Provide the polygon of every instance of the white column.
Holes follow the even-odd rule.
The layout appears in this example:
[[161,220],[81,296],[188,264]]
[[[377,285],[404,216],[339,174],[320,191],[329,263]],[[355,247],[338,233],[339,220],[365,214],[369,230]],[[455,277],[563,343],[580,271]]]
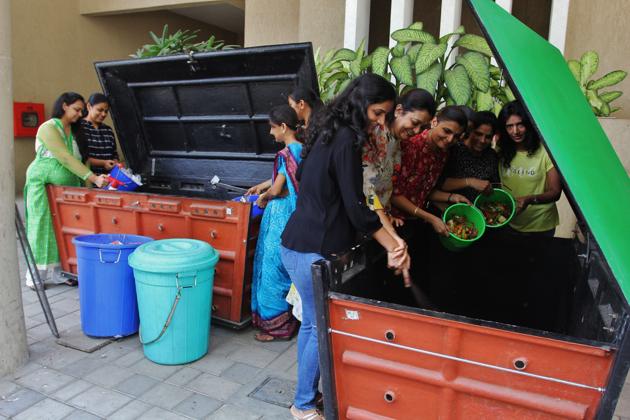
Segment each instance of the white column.
[[562,54],[564,53],[567,29],[570,0],[552,0],[549,33],[549,42],[558,48]]
[[[408,27],[413,22],[413,12],[414,0],[391,0],[390,27],[390,34],[399,29]],[[390,38],[389,43],[390,48],[394,47],[397,42]]]
[[509,13],[513,12],[512,11],[512,8],[513,0],[496,0],[496,4],[503,8],[505,10]]
[[0,238],[0,266],[2,270],[0,277],[0,377],[14,371],[28,359],[27,343],[21,292],[21,281],[18,276],[16,234],[14,220],[15,185],[14,174],[13,125],[11,35],[11,23],[10,0],[0,0],[0,194],[3,198],[0,202]]
[[[462,5],[462,0],[442,0],[441,8],[440,31],[440,37],[447,34],[455,31],[461,25]],[[457,55],[457,51],[454,51],[449,57],[447,64],[448,67],[453,63]],[[455,41],[451,40],[448,44],[452,44]]]
[[354,50],[358,47],[362,40],[365,39],[365,45],[366,51],[368,44],[370,13],[370,0],[346,0],[344,28],[344,47]]

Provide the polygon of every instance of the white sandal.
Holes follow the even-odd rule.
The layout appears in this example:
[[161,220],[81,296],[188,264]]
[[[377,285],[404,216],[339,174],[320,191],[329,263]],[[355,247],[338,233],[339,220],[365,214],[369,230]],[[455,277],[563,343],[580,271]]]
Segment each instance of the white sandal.
[[324,416],[322,416],[316,408],[311,409],[307,410],[303,410],[297,409],[293,404],[290,409],[291,414],[295,420],[325,420]]

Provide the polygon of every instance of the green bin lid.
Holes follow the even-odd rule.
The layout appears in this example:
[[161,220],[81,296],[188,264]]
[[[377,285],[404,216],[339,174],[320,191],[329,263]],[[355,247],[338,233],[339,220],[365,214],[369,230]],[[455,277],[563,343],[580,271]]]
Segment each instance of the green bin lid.
[[564,191],[572,202],[578,205],[573,207],[590,229],[626,299],[630,300],[630,226],[627,220],[627,213],[630,206],[630,179],[602,128],[569,69],[560,51],[494,2],[490,0],[467,0],[497,60],[506,72],[506,77],[515,95],[524,105],[563,179]]
[[188,272],[207,269],[215,266],[219,258],[219,253],[211,246],[207,243],[199,240],[189,239],[166,239],[149,242],[138,247],[130,256],[128,260],[129,264],[132,268],[148,272],[157,273],[175,273],[184,271]]

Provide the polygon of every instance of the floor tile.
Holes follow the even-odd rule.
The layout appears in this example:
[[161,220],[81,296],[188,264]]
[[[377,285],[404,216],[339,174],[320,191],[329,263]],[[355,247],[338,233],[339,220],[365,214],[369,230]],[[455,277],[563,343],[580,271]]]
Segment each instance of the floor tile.
[[98,385],[110,388],[134,375],[133,371],[127,368],[123,368],[112,364],[108,364],[85,376],[84,379]]
[[8,417],[12,417],[30,407],[46,397],[42,394],[26,388],[22,388],[3,399],[0,400],[0,415]]
[[261,369],[246,364],[240,363],[234,363],[231,367],[225,370],[220,376],[222,377],[238,383],[243,384],[250,382],[255,379],[257,375],[261,372]]
[[275,352],[250,345],[244,345],[239,348],[227,356],[231,360],[254,366],[254,367],[263,368],[270,364],[275,359],[280,355]]
[[74,380],[74,378],[68,375],[66,375],[50,368],[42,367],[19,379],[15,382],[23,386],[44,394],[50,394],[63,387]]
[[171,409],[184,400],[193,394],[191,391],[172,385],[165,383],[160,383],[148,390],[143,395],[139,396],[141,400],[149,404],[167,409]]
[[125,367],[130,367],[135,364],[139,361],[145,358],[143,351],[139,349],[135,349],[133,350],[128,350],[128,353],[118,358],[114,363],[120,366]]
[[108,420],[131,420],[137,418],[148,411],[152,408],[150,405],[138,400],[134,400],[109,416],[108,415]]
[[[174,413],[163,409],[158,407],[154,407],[143,415],[137,419],[142,420],[183,420],[187,418]],[[237,420],[236,418],[232,420]]]
[[79,394],[70,400],[70,404],[78,408],[85,410],[102,417],[105,417],[119,409],[124,405],[131,401],[129,397],[114,391],[105,389],[101,387],[95,386]]
[[160,365],[153,362],[145,358],[135,363],[131,368],[134,372],[159,379],[159,380],[163,380],[174,374],[177,371],[183,367],[176,365]]
[[165,382],[167,382],[177,386],[183,386],[187,384],[201,374],[202,372],[196,369],[186,366],[175,373],[166,379]]
[[68,416],[63,419],[66,420],[99,420],[103,418],[82,410],[75,410]]
[[217,410],[223,404],[222,402],[206,396],[196,393],[195,393],[174,407],[173,411],[175,411],[196,419],[204,417]]
[[253,413],[243,408],[228,404],[226,404],[206,418],[209,420],[232,420],[236,419],[243,420],[255,420],[260,419],[261,415]]
[[63,401],[67,401],[71,399],[80,393],[84,391],[93,386],[94,385],[83,380],[75,380],[68,384],[51,395],[56,399]]
[[204,373],[195,379],[187,385],[187,388],[191,389],[197,392],[219,400],[224,401],[239,390],[241,384],[222,378],[216,377],[216,376]]
[[68,364],[62,368],[60,370],[64,373],[78,378],[82,378],[101,367],[102,363],[98,360],[87,357],[85,357],[74,362]]
[[143,394],[148,390],[157,384],[159,381],[153,378],[148,377],[144,375],[135,374],[127,379],[116,385],[114,388],[124,393],[132,395],[137,397]]
[[234,362],[221,355],[208,354],[201,359],[194,362],[191,366],[201,371],[215,375],[219,375],[225,370],[232,366]]
[[43,419],[50,420],[56,420],[63,419],[75,409],[60,402],[50,399],[45,399],[41,401],[25,410],[14,417],[15,420],[39,420]]

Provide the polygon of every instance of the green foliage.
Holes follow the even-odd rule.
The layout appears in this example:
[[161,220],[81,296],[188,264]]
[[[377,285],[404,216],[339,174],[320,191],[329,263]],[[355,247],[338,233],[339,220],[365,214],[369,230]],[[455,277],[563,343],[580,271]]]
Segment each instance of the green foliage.
[[597,71],[599,64],[599,55],[594,51],[586,51],[579,60],[568,60],[567,64],[570,70],[588,101],[595,115],[604,117],[609,116],[620,109],[619,107],[612,108],[611,103],[622,95],[623,91],[614,91],[600,92],[600,89],[606,88],[620,83],[627,76],[627,72],[622,70],[616,70],[608,73],[599,79],[591,80]]
[[172,34],[168,34],[168,25],[164,25],[162,33],[159,37],[151,31],[149,34],[154,43],[144,45],[135,52],[131,57],[136,58],[145,58],[149,57],[162,56],[192,52],[207,52],[240,48],[238,45],[225,45],[224,41],[217,40],[213,34],[208,40],[196,43],[192,43],[197,37],[198,30],[193,31],[185,30],[179,30]]
[[[504,105],[516,98],[504,79],[503,70],[491,63],[492,52],[484,38],[473,34],[466,34],[463,26],[437,40],[423,29],[423,22],[415,22],[407,28],[394,31],[391,36],[397,43],[392,49],[381,45],[366,57],[363,42],[356,52],[345,48],[333,50],[322,56],[316,52],[316,65],[322,100],[329,101],[346,86],[350,80],[366,72],[371,72],[393,80],[400,95],[414,87],[425,89],[435,96],[438,105],[459,104],[467,105],[476,110],[490,110],[497,114]],[[620,90],[599,91],[617,84],[627,76],[627,72],[620,70],[613,71],[598,79],[591,79],[599,68],[599,55],[593,51],[588,51],[578,60],[568,60],[567,65],[597,116],[607,116],[620,109],[610,105],[623,94]],[[449,65],[449,59],[455,48],[459,49],[453,63]]]

